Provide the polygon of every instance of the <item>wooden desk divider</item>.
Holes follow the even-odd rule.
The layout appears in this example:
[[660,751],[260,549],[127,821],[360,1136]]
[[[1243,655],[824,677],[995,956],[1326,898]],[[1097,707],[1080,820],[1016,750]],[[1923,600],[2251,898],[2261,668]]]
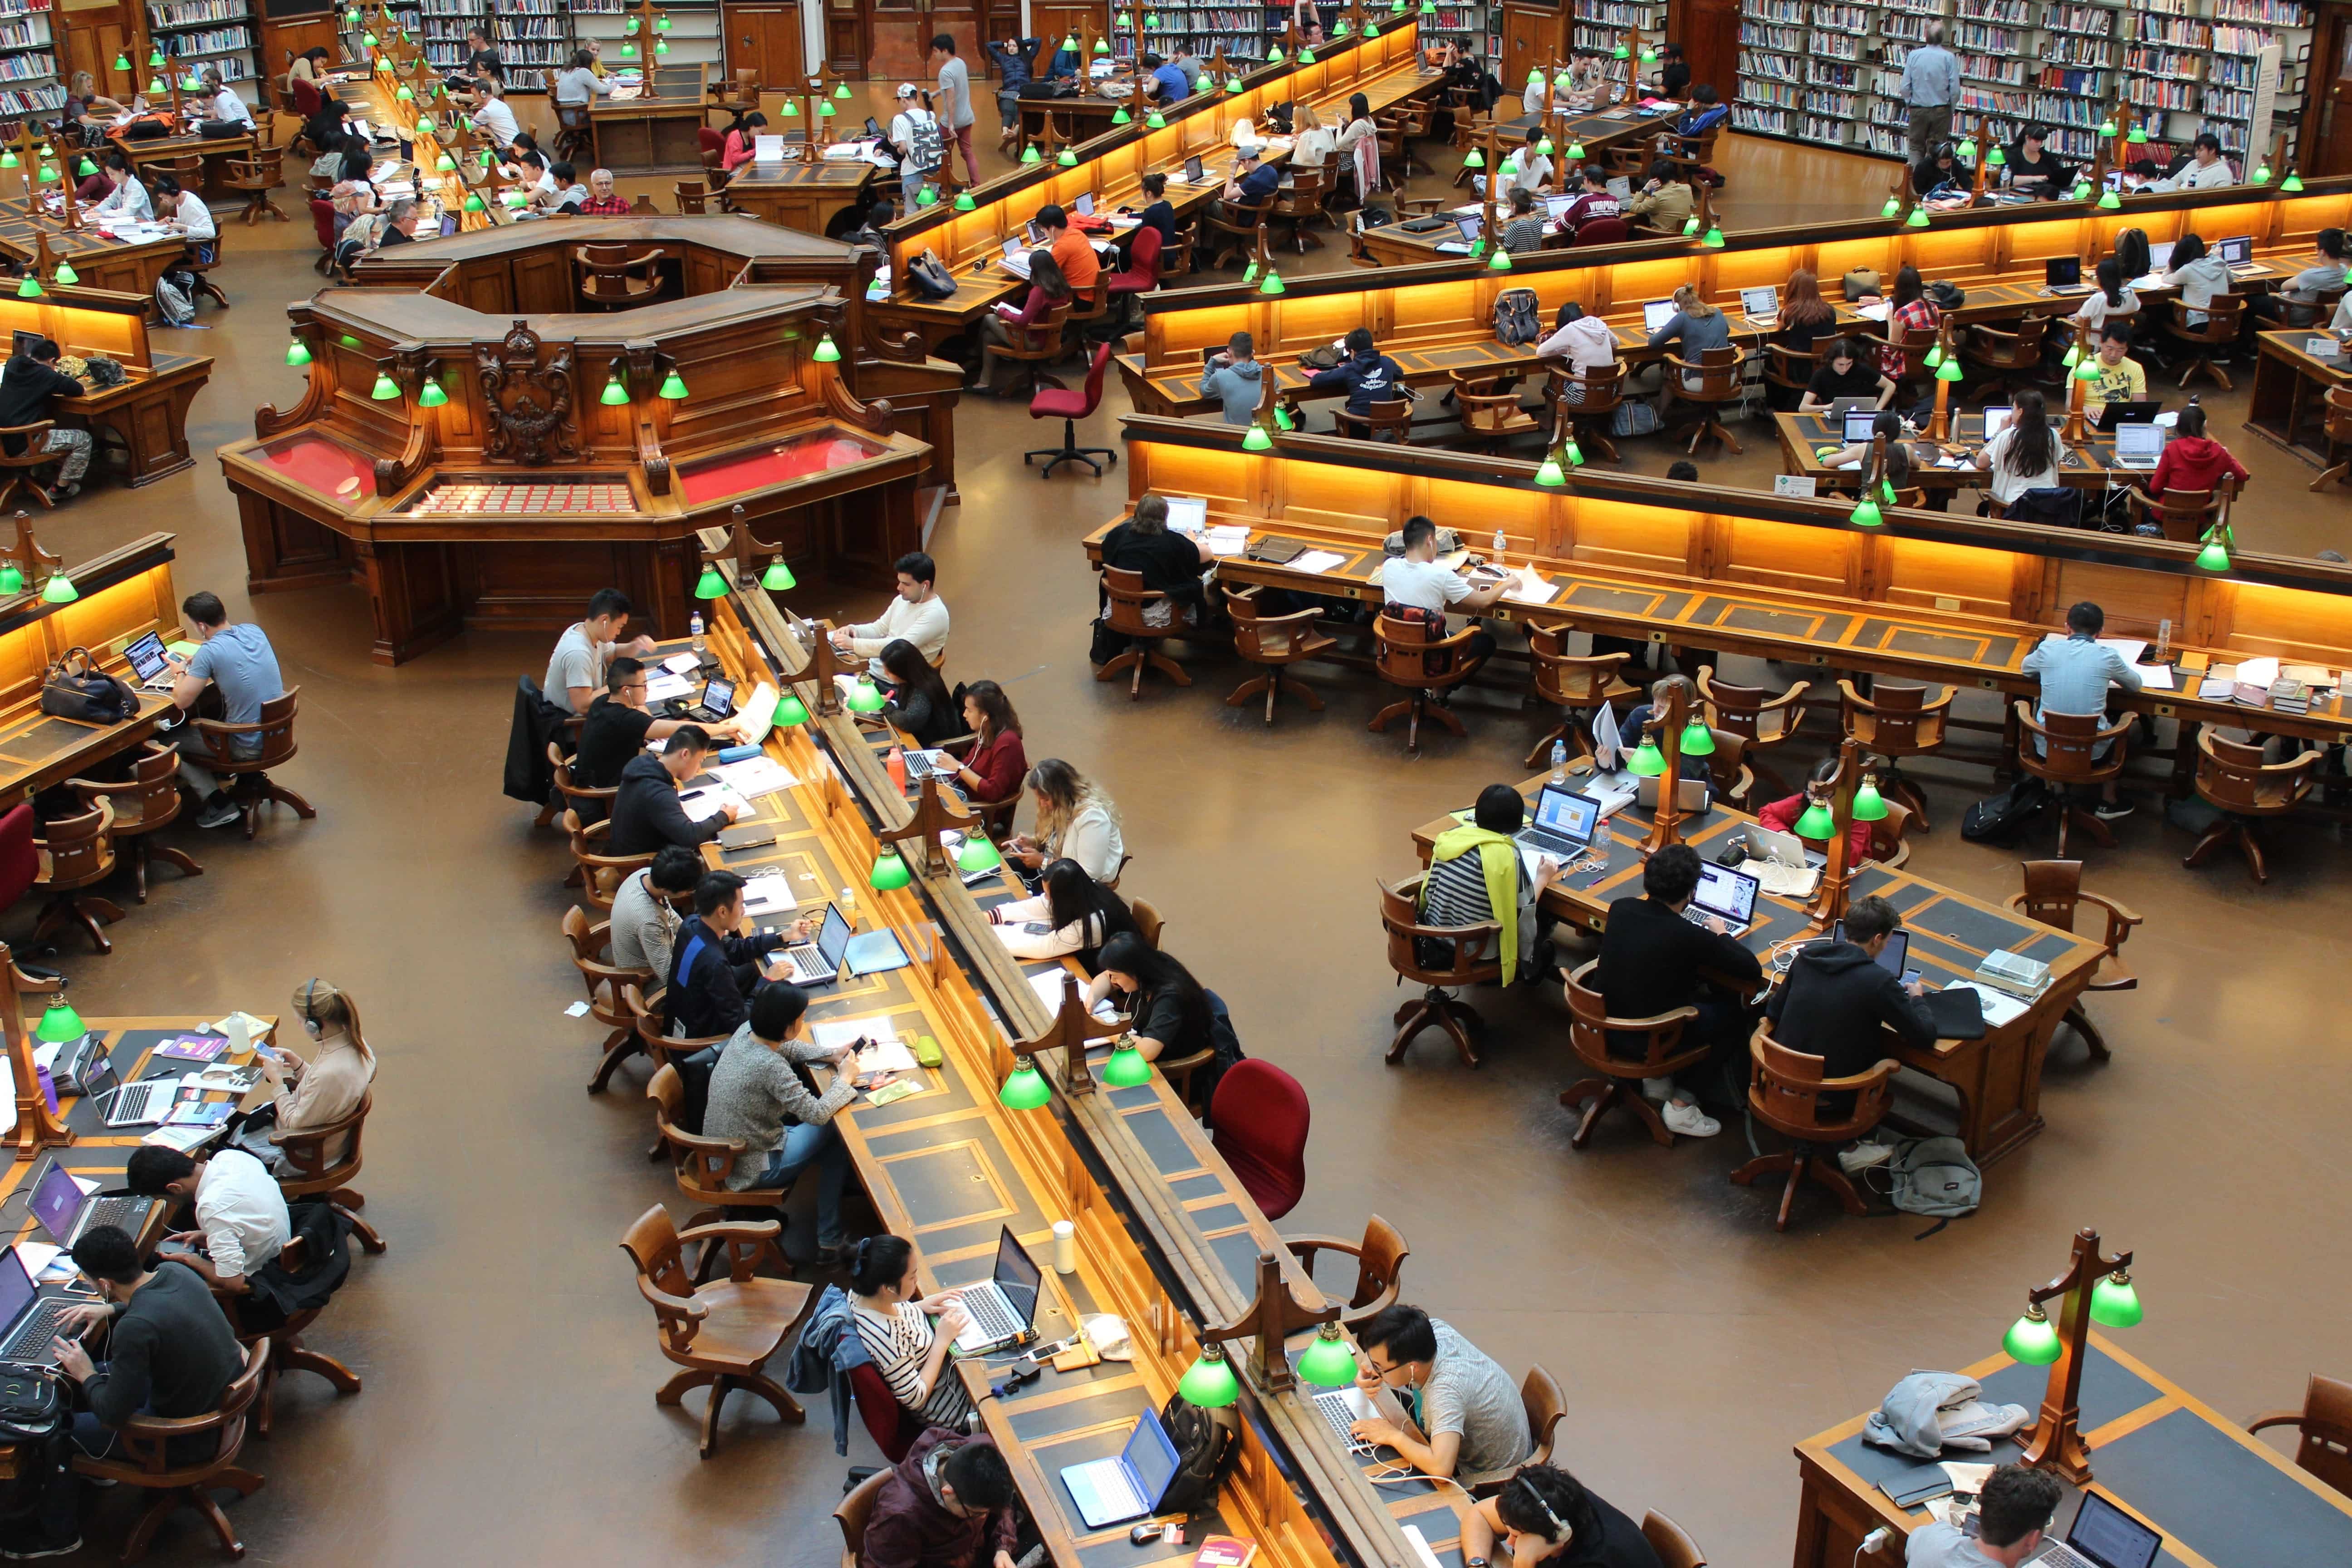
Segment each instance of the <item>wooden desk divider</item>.
[[[1819,803],[1825,795],[1833,824],[1820,884],[1809,907],[1812,931],[1827,933],[1844,917],[1854,870],[1848,841],[1850,826],[1854,819],[1864,752],[1858,740],[1849,733],[1839,742],[1837,773],[1825,784],[1808,782],[1805,792],[1810,802]],[[1882,820],[1885,813],[1883,803],[1875,808]],[[1873,800],[1876,799],[1874,774],[1871,780]]]
[[[65,1146],[73,1142],[76,1137],[51,1109],[40,1083],[23,1013],[19,975],[8,946],[0,942],[0,1027],[5,1029],[6,1053],[14,1082],[17,1115],[11,1138],[18,1163],[33,1159],[45,1148]],[[62,982],[57,995],[63,1001]]]
[[1244,1338],[1251,1340],[1251,1361],[1264,1387],[1275,1390],[1291,1389],[1297,1381],[1285,1348],[1290,1333],[1338,1321],[1342,1309],[1335,1302],[1318,1308],[1299,1300],[1271,1251],[1260,1252],[1256,1270],[1256,1294],[1249,1308],[1228,1323],[1202,1329],[1203,1359],[1221,1359],[1223,1344]]
[[920,871],[926,875],[941,875],[953,868],[954,861],[940,835],[950,831],[968,836],[977,834],[984,840],[986,836],[976,816],[950,805],[941,795],[937,774],[927,774],[920,782],[919,799],[908,822],[900,827],[881,829],[877,836],[880,844],[899,846],[900,859],[907,860],[906,846],[919,845],[921,851]]
[[[1682,842],[1678,829],[1680,763],[1685,731],[1692,718],[1690,693],[1679,680],[1670,688],[1662,710],[1654,707],[1639,748],[1654,747],[1663,756],[1663,768],[1658,776],[1658,799],[1650,833],[1640,849],[1645,858],[1669,846]],[[1646,734],[1656,734],[1654,742]]]

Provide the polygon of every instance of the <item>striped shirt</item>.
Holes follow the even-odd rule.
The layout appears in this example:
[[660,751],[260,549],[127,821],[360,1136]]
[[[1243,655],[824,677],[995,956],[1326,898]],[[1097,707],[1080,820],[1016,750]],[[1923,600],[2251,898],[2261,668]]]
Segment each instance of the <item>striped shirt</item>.
[[1433,866],[1424,882],[1421,911],[1423,923],[1434,926],[1471,926],[1496,921],[1486,884],[1481,854],[1475,850]]
[[935,1328],[923,1310],[910,1302],[900,1302],[889,1317],[860,1304],[854,1314],[862,1343],[901,1405],[929,1425],[961,1429],[973,1407],[950,1362],[943,1362],[928,1400],[922,1400],[922,1370],[935,1339]]

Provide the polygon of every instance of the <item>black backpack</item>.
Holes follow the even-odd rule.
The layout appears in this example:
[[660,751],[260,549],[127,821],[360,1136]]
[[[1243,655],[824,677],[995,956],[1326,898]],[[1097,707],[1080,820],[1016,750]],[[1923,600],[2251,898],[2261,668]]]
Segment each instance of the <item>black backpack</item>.
[[2003,846],[2011,845],[2023,831],[2038,819],[2051,799],[2048,786],[2040,779],[2027,774],[2006,790],[1970,805],[1959,828],[1964,840]]
[[2126,282],[2145,275],[2149,269],[2151,260],[2149,243],[2144,231],[2137,227],[2126,227],[2118,231],[2114,240],[2114,252]]
[[1534,289],[1522,288],[1503,290],[1496,299],[1494,321],[1495,342],[1505,346],[1521,346],[1539,342],[1545,335],[1540,317],[1538,297]]
[[1160,1414],[1161,1424],[1177,1454],[1177,1467],[1164,1492],[1158,1512],[1164,1514],[1188,1514],[1213,1504],[1221,1485],[1239,1461],[1239,1418],[1234,1408],[1206,1409],[1191,1405],[1180,1395],[1171,1395]]

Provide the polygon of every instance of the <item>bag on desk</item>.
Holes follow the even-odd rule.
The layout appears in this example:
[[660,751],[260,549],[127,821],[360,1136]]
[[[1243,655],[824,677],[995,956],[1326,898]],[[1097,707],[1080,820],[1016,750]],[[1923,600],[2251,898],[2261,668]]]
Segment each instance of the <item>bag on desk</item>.
[[1848,303],[1881,294],[1881,276],[1875,268],[1859,266],[1845,272],[1842,279],[1842,290],[1843,298]]
[[933,251],[927,249],[908,265],[908,281],[919,294],[929,299],[946,299],[957,293],[957,284],[946,267]]
[[104,389],[126,384],[129,378],[126,370],[117,360],[102,355],[91,355],[85,362],[85,376],[93,389]]
[[1162,1514],[1188,1513],[1213,1501],[1221,1484],[1234,1469],[1239,1458],[1239,1419],[1234,1408],[1212,1409],[1194,1405],[1173,1394],[1160,1412],[1161,1424],[1177,1454],[1177,1466],[1163,1493],[1159,1510]]
[[1497,344],[1515,347],[1538,342],[1544,337],[1538,295],[1533,289],[1505,289],[1496,298],[1493,332]]
[[200,139],[216,140],[245,136],[252,133],[252,128],[242,121],[203,121],[196,130]]
[[53,716],[101,724],[121,722],[138,716],[139,697],[126,683],[98,669],[87,648],[78,646],[67,650],[46,672],[40,700],[41,711]]

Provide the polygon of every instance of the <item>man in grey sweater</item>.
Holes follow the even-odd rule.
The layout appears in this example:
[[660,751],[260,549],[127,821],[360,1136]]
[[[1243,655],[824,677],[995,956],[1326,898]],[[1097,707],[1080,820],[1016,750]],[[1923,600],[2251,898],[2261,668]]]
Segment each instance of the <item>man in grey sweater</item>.
[[[104,1303],[69,1307],[61,1325],[67,1334],[52,1342],[61,1373],[80,1384],[89,1410],[77,1419],[76,1436],[85,1452],[103,1456],[118,1439],[113,1429],[136,1413],[182,1419],[211,1413],[243,1365],[243,1352],[209,1285],[195,1271],[165,1259],[147,1271],[128,1235],[115,1226],[93,1226],[72,1248],[73,1262],[97,1284]],[[80,1341],[100,1324],[111,1324],[107,1363],[95,1364]]]
[[1223,421],[1229,425],[1246,426],[1253,422],[1263,395],[1263,367],[1254,359],[1254,339],[1248,331],[1236,331],[1230,337],[1227,349],[1209,359],[1200,384],[1201,395],[1220,399]]
[[[748,1021],[726,1042],[709,1084],[703,1130],[705,1136],[739,1141],[748,1147],[726,1180],[730,1192],[784,1188],[813,1164],[818,1172],[818,1262],[828,1264],[838,1259],[844,1242],[839,1208],[849,1166],[847,1149],[832,1117],[853,1100],[859,1086],[848,1047],[820,1048],[808,1037],[805,1021],[807,993],[790,984],[771,984],[754,996]],[[833,1085],[820,1096],[803,1075],[808,1064],[831,1063],[836,1069]]]

